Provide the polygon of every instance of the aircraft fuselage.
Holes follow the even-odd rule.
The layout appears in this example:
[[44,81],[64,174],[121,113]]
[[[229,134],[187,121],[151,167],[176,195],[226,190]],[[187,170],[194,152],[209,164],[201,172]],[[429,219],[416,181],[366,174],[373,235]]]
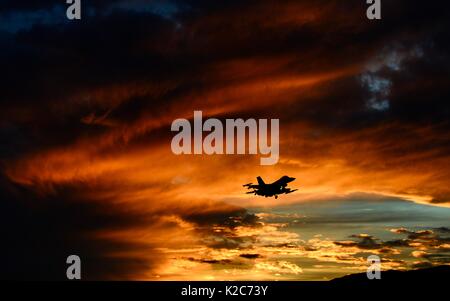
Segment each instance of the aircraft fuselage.
[[296,179],[291,177],[283,176],[278,180],[272,183],[268,184],[264,183],[261,177],[257,177],[258,183],[257,185],[250,183],[243,186],[254,190],[246,193],[248,194],[253,194],[262,196],[267,197],[273,197],[277,198],[279,194],[288,194],[297,191],[286,187],[290,183]]

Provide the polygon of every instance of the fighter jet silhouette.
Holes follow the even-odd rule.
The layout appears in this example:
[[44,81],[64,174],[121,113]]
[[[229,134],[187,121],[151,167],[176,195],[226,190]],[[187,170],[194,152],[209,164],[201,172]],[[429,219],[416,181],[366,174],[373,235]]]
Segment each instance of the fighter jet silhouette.
[[288,194],[298,190],[298,189],[291,190],[291,188],[287,188],[287,184],[295,180],[296,179],[291,177],[285,176],[281,177],[280,179],[270,184],[266,184],[259,175],[257,178],[258,183],[257,185],[250,183],[243,185],[243,187],[247,187],[247,189],[253,189],[252,191],[248,191],[247,194],[253,194],[262,196],[266,197],[270,197],[274,196],[276,200],[280,194]]

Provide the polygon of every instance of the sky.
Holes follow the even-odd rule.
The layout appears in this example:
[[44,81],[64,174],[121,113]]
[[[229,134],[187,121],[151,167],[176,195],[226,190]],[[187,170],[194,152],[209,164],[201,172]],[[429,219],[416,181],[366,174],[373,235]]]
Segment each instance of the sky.
[[[284,1],[168,1],[82,1],[82,20],[67,21],[64,1],[2,1],[0,5],[0,217],[1,257],[5,263],[0,276],[7,279],[65,279],[66,258],[73,253],[81,257],[84,280],[325,280],[366,270],[368,254],[380,255],[383,269],[407,270],[450,263],[450,108],[449,5],[407,0],[382,1],[382,21],[367,20],[365,1],[310,0]],[[260,155],[174,155],[171,150],[171,123],[178,118],[192,119],[195,110],[202,110],[204,118],[280,119],[280,158],[276,165],[260,166]],[[257,175],[271,183],[285,174],[297,179],[289,185],[300,190],[276,199],[245,194],[242,184],[255,182]]]

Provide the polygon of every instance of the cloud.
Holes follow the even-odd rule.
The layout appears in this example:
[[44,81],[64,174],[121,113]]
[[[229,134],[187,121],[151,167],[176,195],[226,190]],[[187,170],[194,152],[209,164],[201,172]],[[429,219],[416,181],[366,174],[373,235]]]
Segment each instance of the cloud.
[[[427,29],[427,33],[402,27],[403,14],[398,22],[376,30],[358,19],[358,5],[319,1],[313,4],[303,1],[289,1],[282,5],[275,5],[270,1],[244,3],[235,1],[211,5],[204,2],[167,2],[165,6],[158,2],[150,4],[138,1],[126,6],[122,1],[102,2],[91,6],[96,12],[109,11],[90,18],[80,26],[36,26],[17,34],[14,43],[5,43],[5,51],[12,56],[2,60],[9,76],[0,84],[4,95],[2,109],[4,123],[16,127],[29,143],[14,151],[17,161],[8,161],[7,172],[13,180],[24,182],[72,181],[78,177],[88,178],[119,168],[120,164],[130,164],[119,158],[123,154],[134,154],[137,147],[165,147],[170,140],[169,125],[175,118],[191,116],[194,109],[202,109],[208,117],[266,117],[269,108],[272,116],[282,119],[282,162],[293,162],[300,159],[312,168],[297,172],[299,177],[311,179],[306,188],[312,191],[362,191],[404,196],[415,201],[446,205],[448,192],[443,182],[448,169],[436,168],[449,159],[445,136],[448,126],[443,115],[447,103],[438,101],[448,92],[438,79],[446,75],[429,73],[448,46],[440,39],[442,27],[434,25],[444,20],[437,10],[432,13],[433,17],[417,20]],[[433,83],[412,86],[410,82],[422,80],[427,71]],[[366,100],[378,111],[390,110],[389,116],[367,111]],[[246,15],[245,22],[235,19],[235,9]],[[249,175],[255,167],[240,157]],[[36,9],[31,3],[17,8],[26,11]],[[324,174],[331,174],[333,179],[322,186]],[[92,166],[79,171],[78,165],[84,162]],[[387,11],[397,14],[400,3]],[[62,44],[63,36],[71,36],[71,42]],[[286,165],[294,174],[298,167]],[[29,89],[20,89],[17,83],[25,84]],[[331,31],[336,39],[325,39]],[[60,50],[56,56],[51,50],[56,47]],[[350,158],[346,155],[349,150],[355,155]],[[177,20],[172,22],[164,11]],[[35,35],[45,37],[37,42]],[[231,23],[237,30],[228,30]],[[407,10],[410,16],[418,12]],[[159,160],[155,155],[148,160]],[[226,46],[239,44],[239,48]],[[429,95],[426,100],[419,95]],[[44,69],[45,76],[38,75]]]
[[76,184],[54,185],[51,193],[39,193],[30,188],[12,183],[6,178],[2,177],[1,186],[2,212],[9,212],[1,220],[1,233],[4,246],[0,254],[7,262],[0,276],[3,279],[65,279],[65,258],[73,253],[81,257],[83,265],[83,278],[92,280],[105,279],[146,279],[152,277],[152,271],[165,264],[170,259],[163,250],[168,248],[199,243],[203,225],[226,224],[232,219],[234,225],[236,219],[251,220],[245,217],[245,210],[230,205],[210,203],[180,205],[154,202],[153,207],[142,207],[142,203],[132,201],[126,206],[120,201],[123,197],[118,197],[112,186],[80,183]]
[[243,253],[245,254],[240,254],[239,256],[244,258],[251,259],[255,259],[260,257],[260,254],[255,254],[247,253]]
[[[447,4],[431,4],[402,1],[386,4],[384,21],[377,26],[360,20],[365,13],[360,1],[252,1],[100,1],[86,4],[82,22],[67,22],[53,1],[27,1],[4,1],[0,6],[0,62],[3,74],[0,84],[0,142],[1,195],[5,200],[1,218],[7,249],[3,250],[10,263],[5,270],[16,278],[25,277],[29,266],[40,271],[39,279],[60,278],[60,259],[77,247],[87,262],[90,278],[153,278],[159,275],[173,276],[194,266],[208,276],[207,260],[242,260],[248,266],[253,260],[260,268],[255,275],[264,279],[272,272],[297,271],[296,264],[270,258],[270,254],[302,254],[316,260],[363,263],[354,253],[364,250],[383,252],[414,243],[417,248],[445,248],[444,240],[430,233],[403,233],[416,237],[382,242],[374,237],[351,237],[352,241],[340,242],[327,238],[304,243],[297,233],[284,231],[287,217],[280,218],[279,223],[268,223],[243,209],[247,205],[270,205],[271,201],[242,195],[240,183],[246,183],[257,175],[274,180],[282,173],[301,179],[301,191],[284,199],[291,202],[364,192],[439,206],[449,205],[449,106],[448,13]],[[201,109],[206,117],[228,118],[279,118],[281,122],[280,164],[262,170],[257,159],[249,156],[177,157],[170,152],[170,123],[177,118],[192,118],[192,112]],[[170,250],[174,247],[198,251],[199,257],[179,256],[173,270],[161,273],[160,268],[172,260]],[[37,261],[29,257],[30,246],[37,246]],[[46,272],[48,257],[59,259]],[[17,258],[14,253],[28,259],[16,268]],[[249,259],[242,254],[261,254],[259,258]],[[99,264],[111,267],[102,271]]]

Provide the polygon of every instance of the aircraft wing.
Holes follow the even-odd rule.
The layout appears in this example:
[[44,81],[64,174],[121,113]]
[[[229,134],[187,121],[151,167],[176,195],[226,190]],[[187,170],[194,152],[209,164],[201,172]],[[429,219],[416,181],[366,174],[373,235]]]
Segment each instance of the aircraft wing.
[[259,185],[255,185],[251,183],[249,183],[242,186],[245,187],[249,189],[258,189],[259,187]]
[[286,176],[284,176],[282,177],[273,183],[271,184],[274,185],[281,186],[285,186],[289,183],[295,180],[295,178],[293,178]]

